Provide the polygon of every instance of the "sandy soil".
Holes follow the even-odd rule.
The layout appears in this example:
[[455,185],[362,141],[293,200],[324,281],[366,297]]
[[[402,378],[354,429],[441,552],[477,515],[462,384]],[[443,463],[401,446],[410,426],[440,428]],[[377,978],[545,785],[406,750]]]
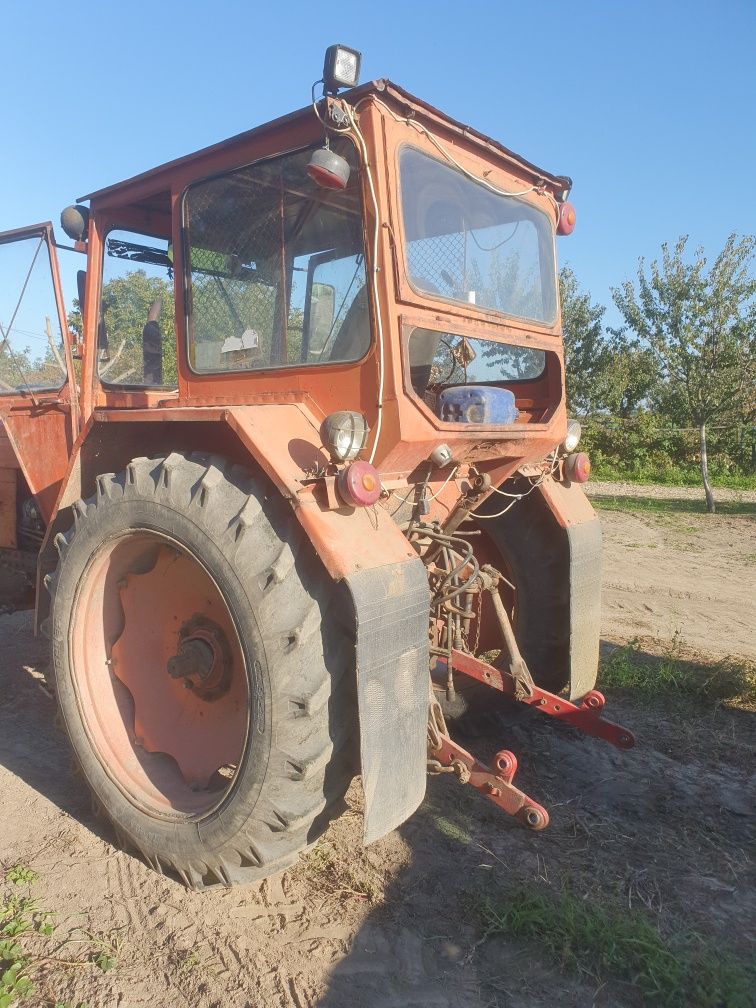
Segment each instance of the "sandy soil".
[[[196,895],[113,847],[110,831],[92,813],[81,782],[70,770],[66,745],[54,726],[54,705],[44,685],[45,650],[32,636],[29,614],[0,617],[0,672],[0,865],[29,864],[40,874],[33,890],[43,905],[58,912],[63,929],[77,927],[118,940],[117,966],[105,975],[92,966],[53,971],[39,1004],[86,1001],[90,1008],[191,1006],[195,1008],[447,1008],[636,1006],[634,992],[617,984],[597,985],[565,976],[530,946],[498,939],[482,942],[476,906],[514,882],[557,889],[569,879],[575,891],[612,898],[619,906],[646,907],[665,931],[686,924],[720,944],[738,948],[756,909],[747,855],[756,838],[753,779],[747,773],[756,735],[753,713],[724,709],[694,718],[640,706],[631,696],[609,696],[610,717],[634,727],[639,745],[626,755],[523,710],[498,721],[496,735],[469,743],[485,754],[505,744],[520,756],[519,784],[550,808],[553,825],[541,835],[522,831],[483,799],[447,778],[430,779],[426,803],[408,824],[367,850],[360,847],[359,788],[352,788],[348,812],[296,869],[256,887]],[[753,519],[666,517],[613,512],[604,514],[607,583],[604,632],[608,641],[646,637],[648,649],[664,647],[679,629],[687,642],[709,653],[753,655]]]
[[603,590],[603,635],[609,640],[622,641],[648,638],[673,641],[715,657],[733,656],[756,660],[756,520],[748,517],[696,514],[655,514],[603,511],[602,522],[607,546],[604,559]]

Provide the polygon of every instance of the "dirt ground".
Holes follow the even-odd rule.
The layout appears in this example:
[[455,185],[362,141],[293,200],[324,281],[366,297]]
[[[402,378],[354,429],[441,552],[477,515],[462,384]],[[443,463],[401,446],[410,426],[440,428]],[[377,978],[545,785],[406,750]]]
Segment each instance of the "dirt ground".
[[[485,754],[504,745],[520,755],[519,785],[549,808],[553,824],[539,835],[517,828],[491,804],[445,777],[430,779],[425,804],[403,828],[366,850],[360,846],[359,788],[352,787],[348,811],[297,868],[258,886],[196,895],[113,847],[110,831],[93,815],[81,782],[70,770],[66,744],[54,727],[54,704],[44,686],[45,648],[32,635],[30,614],[0,617],[0,797],[0,865],[27,864],[40,875],[33,891],[66,927],[80,926],[112,943],[116,965],[105,974],[94,966],[53,971],[36,1004],[86,1002],[91,1008],[189,1006],[193,1008],[534,1008],[538,1006],[636,1006],[634,990],[617,983],[597,984],[565,975],[533,946],[499,938],[483,941],[477,909],[483,899],[515,882],[556,889],[568,881],[577,893],[610,898],[619,906],[646,908],[664,932],[686,924],[720,947],[740,948],[756,910],[747,852],[755,845],[754,782],[749,773],[756,736],[754,713],[723,708],[709,714],[683,716],[670,707],[651,708],[629,694],[609,694],[609,717],[634,728],[639,744],[627,754],[524,711],[498,721],[496,734],[469,743]],[[704,654],[754,656],[756,522],[749,518],[628,513],[603,512],[606,551],[604,636],[609,643],[639,638],[649,651],[666,648],[675,636]]]
[[[601,511],[606,545],[603,580],[603,634],[606,640],[624,642],[636,638],[678,642],[704,654],[719,657],[734,656],[756,661],[756,521],[752,517],[682,513],[647,513],[627,511]],[[592,486],[590,496],[611,492],[645,496],[650,488],[597,484]],[[702,492],[692,488],[651,488],[656,497],[699,498]],[[756,501],[756,493],[716,490],[719,499]]]

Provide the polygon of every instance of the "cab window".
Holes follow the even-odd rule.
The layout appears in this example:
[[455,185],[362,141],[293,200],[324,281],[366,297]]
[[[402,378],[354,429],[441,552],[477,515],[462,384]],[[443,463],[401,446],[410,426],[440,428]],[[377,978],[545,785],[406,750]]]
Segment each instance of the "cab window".
[[0,243],[0,371],[0,394],[14,394],[59,389],[65,381],[66,369],[62,335],[52,279],[50,253],[44,234],[40,234]]
[[184,222],[186,239],[189,363],[199,373],[294,367],[361,360],[370,347],[370,330],[358,165],[353,146],[340,138],[330,144],[350,165],[350,178],[345,190],[321,188],[306,172],[312,148],[272,158],[190,186],[184,198]]
[[168,388],[175,388],[177,379],[174,290],[171,250],[168,239],[124,230],[110,230],[105,239],[101,309],[97,341],[98,376],[107,385]]

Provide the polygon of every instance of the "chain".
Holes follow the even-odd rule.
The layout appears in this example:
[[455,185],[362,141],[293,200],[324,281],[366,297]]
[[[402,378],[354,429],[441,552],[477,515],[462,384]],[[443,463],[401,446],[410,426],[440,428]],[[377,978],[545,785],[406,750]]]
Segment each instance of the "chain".
[[476,619],[475,638],[475,643],[471,653],[474,655],[478,655],[479,642],[480,638],[482,619],[482,613],[483,595],[482,591],[478,591],[478,610]]

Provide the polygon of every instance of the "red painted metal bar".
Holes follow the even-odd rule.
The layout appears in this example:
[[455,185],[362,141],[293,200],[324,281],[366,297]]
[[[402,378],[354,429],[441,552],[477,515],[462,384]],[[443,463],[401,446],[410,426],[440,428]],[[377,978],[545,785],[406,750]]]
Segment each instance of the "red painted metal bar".
[[[599,691],[592,690],[576,704],[563,697],[534,686],[530,695],[516,698],[514,680],[505,672],[473,656],[457,650],[452,650],[452,661],[454,670],[483,683],[546,714],[557,718],[589,735],[603,739],[620,749],[629,749],[635,745],[634,734],[627,729],[600,716],[606,700]],[[441,659],[438,664],[446,674],[446,662]]]
[[494,770],[479,761],[445,734],[439,734],[439,748],[429,750],[429,757],[436,760],[446,767],[453,767],[462,783],[468,783],[527,828],[536,831],[544,829],[549,824],[549,816],[544,808],[511,783],[517,768],[517,760],[511,752],[503,750],[494,757]]

